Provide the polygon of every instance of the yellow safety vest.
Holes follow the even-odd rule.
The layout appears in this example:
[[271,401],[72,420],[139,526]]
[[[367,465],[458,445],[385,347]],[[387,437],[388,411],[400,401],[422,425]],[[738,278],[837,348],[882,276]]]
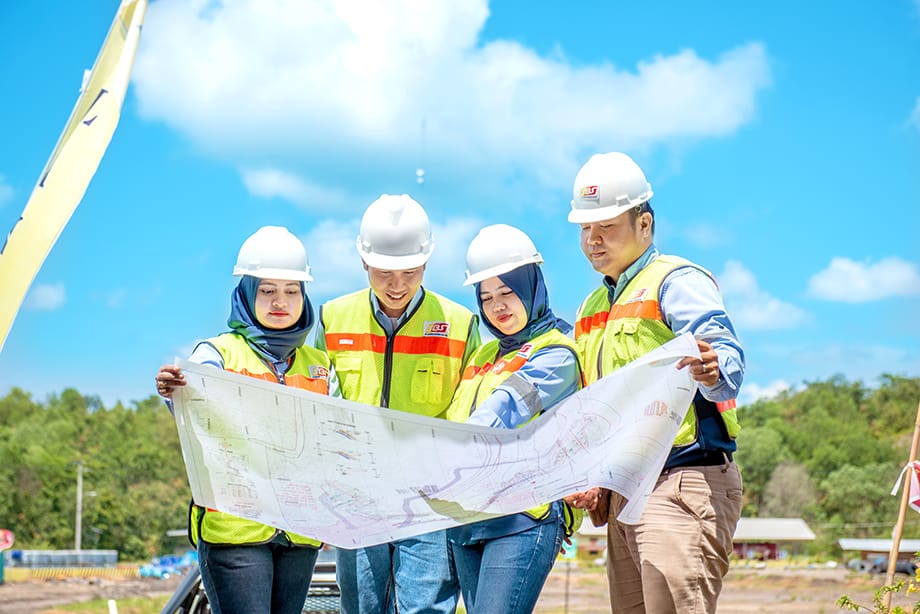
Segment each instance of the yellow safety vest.
[[[226,333],[205,341],[216,349],[222,356],[225,370],[231,371],[266,381],[278,382],[282,378],[285,385],[328,395],[330,359],[321,351],[308,346],[302,346],[296,350],[287,372],[280,378],[275,374],[273,367],[263,361],[248,345],[241,335]],[[294,545],[317,547],[323,545],[320,541],[291,532],[279,530],[267,525],[230,514],[199,506],[192,502],[189,513],[189,538],[196,546],[199,538],[210,544],[230,544],[239,545],[267,543],[279,533],[283,533]]]
[[[591,293],[580,307],[576,318],[575,337],[579,355],[583,362],[587,385],[649,352],[676,337],[665,321],[659,304],[660,288],[666,277],[677,268],[693,267],[712,277],[711,273],[689,261],[675,256],[661,255],[646,265],[627,285],[612,306],[606,286],[602,286]],[[695,406],[691,405],[673,443],[676,448],[692,444],[697,438],[697,415]],[[741,429],[733,401],[715,403],[729,436],[734,439]]]
[[[477,406],[486,400],[495,389],[523,366],[534,354],[543,349],[555,346],[569,348],[578,359],[575,343],[556,328],[533,339],[519,349],[498,358],[499,343],[497,339],[482,346],[471,356],[464,371],[463,377],[447,412],[447,419],[455,421],[465,421]],[[584,511],[574,509],[563,503],[563,511],[566,534],[571,535],[579,527]],[[522,512],[536,520],[543,520],[549,515],[551,503],[546,503]],[[583,386],[582,373],[579,367],[578,389]]]
[[389,337],[375,318],[369,290],[363,290],[328,302],[321,308],[320,315],[324,328],[326,349],[338,377],[344,398],[355,401],[433,417],[443,417],[460,379],[469,335],[476,318],[467,308],[426,290],[413,313]]

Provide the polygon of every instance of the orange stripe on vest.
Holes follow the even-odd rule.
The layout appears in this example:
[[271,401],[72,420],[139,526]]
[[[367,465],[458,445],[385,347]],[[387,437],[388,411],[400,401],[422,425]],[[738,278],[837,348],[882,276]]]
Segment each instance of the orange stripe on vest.
[[501,359],[496,363],[489,362],[481,366],[474,365],[470,365],[465,369],[462,379],[467,380],[474,378],[477,374],[491,371],[497,374],[507,371],[511,372],[515,372],[521,368],[528,360],[528,356],[522,356],[519,352],[510,360]]
[[609,316],[609,312],[599,312],[589,316],[584,317],[577,321],[575,329],[575,334],[576,338],[591,331],[596,328],[602,328],[605,326]]
[[462,380],[466,380],[473,379],[477,374],[491,366],[491,362],[487,365],[482,367],[475,365],[471,365],[467,366],[462,375]]
[[[453,358],[462,358],[465,348],[465,341],[440,337],[417,337],[397,336],[394,340],[393,352],[400,354],[435,354]],[[375,353],[382,354],[386,351],[386,336],[371,334],[330,333],[325,336],[328,351],[370,351]]]
[[503,360],[494,367],[494,372],[499,373],[505,371],[515,372],[518,370],[527,362],[528,358],[517,353],[510,361],[505,361]]
[[608,312],[599,312],[581,319],[576,323],[576,337],[589,332],[596,328],[603,328],[609,319],[638,318],[656,320],[662,320],[659,303],[653,299],[648,301],[638,301],[622,304],[614,304]]
[[[321,379],[313,379],[301,374],[290,374],[285,376],[285,381],[287,386],[293,387],[321,394],[328,394],[328,381]],[[268,372],[256,373],[252,373],[245,369],[243,369],[237,373],[257,379],[270,382],[277,383],[279,379],[273,374]]]

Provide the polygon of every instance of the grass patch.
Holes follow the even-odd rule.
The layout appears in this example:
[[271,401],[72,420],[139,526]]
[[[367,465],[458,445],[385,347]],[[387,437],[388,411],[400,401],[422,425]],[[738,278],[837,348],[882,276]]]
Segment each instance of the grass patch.
[[[132,597],[115,600],[118,614],[159,614],[169,598],[170,597]],[[94,600],[57,606],[50,609],[40,611],[38,614],[109,614],[108,599],[96,599]]]

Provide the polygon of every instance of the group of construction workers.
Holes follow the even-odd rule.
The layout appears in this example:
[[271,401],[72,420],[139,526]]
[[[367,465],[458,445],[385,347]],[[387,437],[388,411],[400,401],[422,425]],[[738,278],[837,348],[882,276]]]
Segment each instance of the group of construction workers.
[[[263,226],[242,245],[233,274],[241,278],[231,297],[229,331],[197,344],[190,361],[380,407],[496,428],[515,428],[550,410],[562,399],[687,331],[696,338],[699,354],[680,360],[699,387],[638,525],[616,520],[626,502],[618,493],[595,487],[523,512],[365,548],[336,550],[342,613],[454,613],[461,601],[469,614],[511,614],[532,612],[560,548],[586,512],[597,527],[607,523],[607,571],[612,612],[714,613],[732,550],[732,536],[741,511],[742,481],[732,457],[739,428],[734,406],[744,372],[744,355],[712,274],[688,260],[659,253],[655,246],[651,187],[642,169],[625,153],[594,154],[576,175],[568,221],[579,226],[582,251],[603,282],[582,303],[573,326],[553,313],[541,268],[543,258],[526,232],[501,223],[483,228],[468,246],[465,285],[473,287],[479,314],[423,287],[424,268],[435,246],[427,213],[408,195],[384,195],[371,203],[362,216],[357,247],[370,287],[323,303],[316,319],[305,286],[312,278],[305,247],[287,228]],[[198,550],[201,575],[212,613],[294,613],[302,610],[320,543],[313,539],[191,504],[189,535]],[[176,365],[163,365],[156,375],[157,392],[169,401],[185,377]],[[495,339],[480,343],[479,319]],[[315,325],[314,348],[304,344]]]

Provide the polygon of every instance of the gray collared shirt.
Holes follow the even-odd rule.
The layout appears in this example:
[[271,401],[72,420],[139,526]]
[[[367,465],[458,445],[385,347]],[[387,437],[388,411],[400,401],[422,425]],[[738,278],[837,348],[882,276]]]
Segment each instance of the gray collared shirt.
[[388,316],[382,309],[376,294],[372,291],[370,292],[371,302],[375,318],[381,326],[386,332],[388,336],[392,335],[398,327],[408,319],[409,314],[411,314],[421,301],[424,292],[421,286],[410,301],[402,314],[395,318]]

